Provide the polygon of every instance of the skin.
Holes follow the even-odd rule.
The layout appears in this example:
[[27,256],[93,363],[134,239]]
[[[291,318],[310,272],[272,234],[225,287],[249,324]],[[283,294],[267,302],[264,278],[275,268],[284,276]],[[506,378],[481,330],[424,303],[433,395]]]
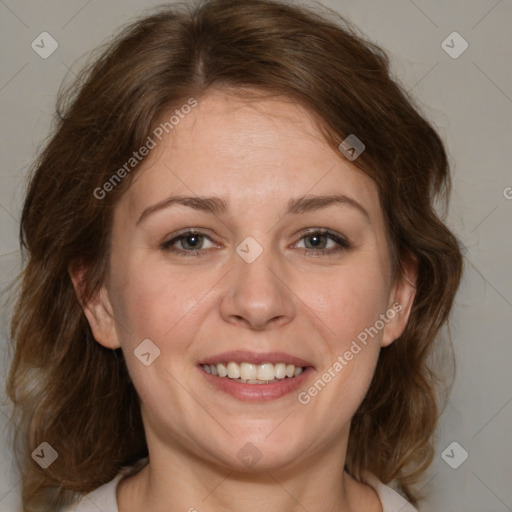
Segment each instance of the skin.
[[[84,308],[96,340],[107,348],[122,348],[132,380],[139,394],[151,464],[132,477],[123,479],[117,489],[119,511],[224,511],[383,511],[375,490],[343,472],[351,419],[370,385],[380,349],[392,343],[405,328],[414,296],[415,269],[406,267],[407,278],[392,280],[384,219],[375,182],[324,142],[305,110],[282,99],[243,101],[216,90],[202,97],[199,103],[150,153],[114,210],[109,277],[101,290]],[[305,359],[316,368],[300,391],[307,390],[350,346],[353,340],[397,302],[404,308],[305,406],[299,403],[295,392],[267,402],[243,402],[213,388],[197,371],[198,360],[228,350],[283,351]],[[137,224],[141,212],[173,194],[225,197],[229,210],[217,215],[178,205],[156,211]],[[336,193],[348,196],[367,209],[368,218],[349,204],[337,204],[302,214],[283,214],[288,201],[302,195],[325,195]],[[207,236],[195,246],[204,253],[195,257],[169,252],[160,246],[185,228],[197,228]],[[345,237],[352,247],[320,256],[312,253],[341,247],[328,237],[321,237],[319,249],[314,246],[309,228],[327,228]],[[162,352],[150,366],[144,366],[133,354],[143,339],[150,339]],[[254,262],[248,263],[237,254],[236,246],[250,235],[264,250]],[[247,442],[254,443],[263,457],[250,469],[236,455]],[[177,250],[193,251],[184,239],[173,244]],[[76,288],[81,277],[72,275]]]

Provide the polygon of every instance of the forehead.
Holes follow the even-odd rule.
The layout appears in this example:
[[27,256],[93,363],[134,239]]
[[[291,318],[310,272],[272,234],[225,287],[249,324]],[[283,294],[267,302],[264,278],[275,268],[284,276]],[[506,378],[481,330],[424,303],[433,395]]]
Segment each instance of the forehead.
[[[168,134],[164,135],[137,171],[136,176],[124,199],[128,202],[132,211],[140,211],[148,201],[158,201],[170,193],[228,196],[231,204],[244,208],[270,206],[272,198],[280,201],[301,195],[335,193],[351,195],[378,216],[378,194],[373,180],[346,160],[328,145],[319,132],[310,114],[303,108],[283,98],[249,100],[221,92],[214,92],[203,97],[195,108],[181,118]],[[174,111],[162,116],[162,123],[170,117]]]

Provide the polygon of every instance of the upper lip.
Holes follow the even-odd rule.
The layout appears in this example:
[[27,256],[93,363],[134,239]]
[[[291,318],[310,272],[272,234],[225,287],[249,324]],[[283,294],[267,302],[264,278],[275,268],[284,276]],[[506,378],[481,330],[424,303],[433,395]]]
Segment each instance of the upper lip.
[[281,352],[269,352],[261,353],[242,350],[231,351],[225,352],[204,358],[198,363],[199,365],[224,363],[233,362],[240,363],[245,362],[257,365],[265,363],[281,363],[292,364],[297,367],[309,367],[313,365],[305,360],[287,353]]

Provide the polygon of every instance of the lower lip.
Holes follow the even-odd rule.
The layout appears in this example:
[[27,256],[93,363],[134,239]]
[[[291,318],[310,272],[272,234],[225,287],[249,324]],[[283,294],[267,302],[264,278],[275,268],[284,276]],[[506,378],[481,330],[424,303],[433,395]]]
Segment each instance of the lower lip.
[[308,367],[297,377],[280,379],[273,383],[265,384],[252,384],[236,382],[232,379],[225,377],[218,377],[206,372],[201,366],[197,366],[199,370],[207,380],[210,383],[218,389],[240,400],[247,401],[266,401],[276,399],[295,391],[300,387],[313,371],[313,367]]

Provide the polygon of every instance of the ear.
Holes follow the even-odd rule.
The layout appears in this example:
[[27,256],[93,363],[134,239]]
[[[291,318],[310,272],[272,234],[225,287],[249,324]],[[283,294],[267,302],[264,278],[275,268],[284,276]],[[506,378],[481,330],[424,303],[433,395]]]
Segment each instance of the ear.
[[71,268],[68,269],[77,297],[83,309],[86,316],[94,337],[99,343],[107,348],[114,349],[119,348],[120,344],[117,335],[113,311],[107,288],[104,284],[86,303],[83,299],[85,286],[86,267],[82,265]]
[[416,287],[418,272],[418,264],[417,259],[411,256],[401,263],[401,271],[397,277],[391,289],[386,316],[389,320],[385,325],[384,332],[381,343],[381,347],[386,347],[401,336],[408,322],[416,293]]

